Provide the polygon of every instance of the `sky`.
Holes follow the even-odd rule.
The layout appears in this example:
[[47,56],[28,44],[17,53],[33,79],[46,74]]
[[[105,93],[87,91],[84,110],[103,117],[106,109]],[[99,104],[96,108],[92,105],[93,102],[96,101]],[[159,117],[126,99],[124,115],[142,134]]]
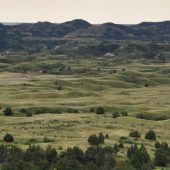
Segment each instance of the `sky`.
[[47,21],[52,22],[59,23],[75,19],[83,19],[88,21],[91,23],[95,24],[107,22],[111,22],[119,24],[134,24],[146,21],[152,21],[154,22],[159,21],[170,20],[170,0],[0,0],[0,22],[30,22]]

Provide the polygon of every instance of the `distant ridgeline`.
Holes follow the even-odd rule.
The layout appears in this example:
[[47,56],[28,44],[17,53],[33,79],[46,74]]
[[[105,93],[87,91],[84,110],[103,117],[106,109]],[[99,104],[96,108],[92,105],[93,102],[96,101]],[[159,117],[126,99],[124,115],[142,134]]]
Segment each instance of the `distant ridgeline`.
[[152,57],[156,54],[162,52],[166,52],[170,51],[170,21],[158,22],[144,22],[137,25],[122,25],[110,23],[98,24],[100,25],[91,24],[86,21],[79,19],[59,24],[52,23],[48,22],[28,23],[18,24],[0,24],[0,52],[9,50],[34,52],[48,50],[54,50],[63,53],[63,49],[66,54],[70,48],[74,54],[98,55],[102,55],[108,52],[121,53],[130,54],[136,52],[142,53],[145,52],[148,56]]

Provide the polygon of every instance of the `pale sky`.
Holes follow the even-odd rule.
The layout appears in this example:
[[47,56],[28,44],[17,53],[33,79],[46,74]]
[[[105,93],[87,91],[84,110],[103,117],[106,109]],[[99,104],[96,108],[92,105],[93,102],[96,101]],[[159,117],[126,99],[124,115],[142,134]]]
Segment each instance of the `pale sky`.
[[159,21],[170,20],[170,0],[0,0],[0,22],[28,22],[47,21],[59,23],[70,20],[75,19],[84,19],[92,23],[100,23],[109,22],[127,24],[131,24],[138,23],[144,21]]

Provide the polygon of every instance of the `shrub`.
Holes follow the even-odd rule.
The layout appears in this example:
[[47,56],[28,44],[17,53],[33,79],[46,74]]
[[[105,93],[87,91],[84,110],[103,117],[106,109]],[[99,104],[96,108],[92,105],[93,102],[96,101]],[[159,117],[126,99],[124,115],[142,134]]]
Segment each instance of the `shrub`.
[[114,153],[120,152],[119,151],[119,147],[117,143],[115,143],[114,146]]
[[139,114],[137,114],[136,117],[141,119],[145,119],[145,115],[141,113]]
[[144,87],[145,85],[145,87],[149,87],[149,83],[145,83]]
[[123,111],[122,113],[121,111],[121,115],[124,116],[128,116],[128,113]]
[[46,137],[45,136],[43,140],[45,144],[46,143],[54,142],[54,140],[50,138]]
[[14,140],[12,135],[8,133],[4,136],[3,140],[6,142],[13,142]]
[[160,142],[157,141],[155,144],[155,148],[159,148],[161,146]]
[[114,118],[120,117],[120,114],[117,112],[113,112],[112,115],[113,119]]
[[98,107],[96,110],[96,114],[105,114],[105,111],[103,107]]
[[31,112],[27,112],[26,115],[26,117],[32,117],[32,113]]
[[66,111],[66,112],[71,113],[79,113],[79,110],[77,109],[72,108],[68,108]]
[[119,148],[124,148],[124,146],[122,142],[119,143]]
[[91,145],[99,145],[99,141],[97,135],[93,134],[94,135],[90,135],[88,138],[88,143]]
[[146,133],[145,138],[145,139],[152,140],[154,140],[155,142],[156,138],[156,133],[152,130],[150,130]]
[[99,133],[98,139],[99,143],[99,144],[103,144],[105,139],[104,135],[102,134],[104,133]]
[[12,109],[10,107],[6,107],[4,111],[4,115],[7,116],[11,116],[13,113]]
[[92,113],[96,111],[95,110],[94,108],[90,108],[89,111],[90,112]]
[[103,134],[104,133],[99,133],[99,135],[98,136],[94,134],[89,136],[88,140],[89,144],[94,145],[96,145],[103,144],[105,140],[105,138]]
[[137,131],[133,131],[129,133],[130,138],[131,137],[140,138],[141,136],[141,134]]
[[23,108],[19,111],[22,113],[27,113],[27,110],[24,108]]
[[112,70],[112,73],[117,73],[117,70]]
[[109,137],[108,133],[107,135],[106,133],[105,138],[108,139]]
[[57,90],[62,90],[62,86],[60,85],[58,85],[57,88]]
[[[161,147],[168,150],[169,148],[168,143],[164,142],[162,142],[161,145]],[[170,155],[169,154],[169,156],[170,156]]]

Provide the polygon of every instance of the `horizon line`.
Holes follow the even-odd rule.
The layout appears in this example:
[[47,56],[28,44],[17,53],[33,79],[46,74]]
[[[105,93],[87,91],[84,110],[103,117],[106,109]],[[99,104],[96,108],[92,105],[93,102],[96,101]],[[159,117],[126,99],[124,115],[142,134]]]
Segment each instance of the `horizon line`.
[[88,20],[78,18],[76,19],[68,20],[61,22],[56,22],[45,20],[29,21],[31,22],[27,21],[29,22],[25,21],[15,21],[17,22],[13,21],[0,21],[1,24],[6,25],[12,25],[27,24],[33,24],[41,22],[48,22],[54,24],[61,24],[63,23],[72,21],[77,20],[82,20],[87,22],[93,25],[99,25],[107,23],[112,23],[118,25],[137,25],[143,23],[153,23],[166,22],[170,21],[170,19],[168,20],[151,21],[146,21],[144,20],[140,22],[134,23],[117,23],[108,21],[101,23],[93,23],[88,21]]

